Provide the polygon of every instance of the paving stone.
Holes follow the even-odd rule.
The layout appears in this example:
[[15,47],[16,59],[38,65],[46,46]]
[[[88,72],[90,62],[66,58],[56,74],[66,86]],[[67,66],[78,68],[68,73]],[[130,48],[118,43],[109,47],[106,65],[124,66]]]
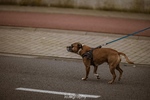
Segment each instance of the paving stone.
[[[87,32],[81,32],[81,35],[77,32],[67,31],[62,30],[57,31],[40,29],[24,28],[4,27],[0,27],[0,52],[3,53],[16,54],[31,55],[60,57],[67,58],[73,58],[80,59],[82,58],[78,55],[68,52],[67,53],[66,47],[72,43],[76,42],[80,42],[84,44],[86,44],[92,47],[95,47],[118,38],[118,35],[110,35],[103,34],[99,35],[91,34],[83,34]],[[133,61],[137,64],[150,64],[150,37],[146,37],[143,39],[131,38],[118,41],[113,43],[103,47],[106,48],[112,48],[124,53],[129,57],[131,61]],[[122,56],[122,62],[125,62],[125,60]],[[119,35],[122,36],[124,35]]]

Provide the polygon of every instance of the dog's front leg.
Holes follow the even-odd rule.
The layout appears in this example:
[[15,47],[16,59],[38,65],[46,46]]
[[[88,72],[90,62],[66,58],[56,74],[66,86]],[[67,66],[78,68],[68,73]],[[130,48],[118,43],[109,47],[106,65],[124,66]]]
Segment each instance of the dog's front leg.
[[88,77],[90,69],[90,66],[86,66],[86,75],[83,79],[82,77],[82,80],[86,80]]
[[90,60],[89,60],[85,58],[83,60],[85,67],[86,72],[86,76],[83,78],[82,79],[82,80],[86,80],[88,77],[90,70]]

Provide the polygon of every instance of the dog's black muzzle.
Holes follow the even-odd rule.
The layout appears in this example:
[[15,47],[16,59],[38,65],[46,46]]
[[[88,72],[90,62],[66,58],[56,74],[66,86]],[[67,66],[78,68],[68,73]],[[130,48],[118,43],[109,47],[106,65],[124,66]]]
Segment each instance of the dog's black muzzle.
[[72,46],[68,46],[66,47],[68,52],[74,52],[72,50]]

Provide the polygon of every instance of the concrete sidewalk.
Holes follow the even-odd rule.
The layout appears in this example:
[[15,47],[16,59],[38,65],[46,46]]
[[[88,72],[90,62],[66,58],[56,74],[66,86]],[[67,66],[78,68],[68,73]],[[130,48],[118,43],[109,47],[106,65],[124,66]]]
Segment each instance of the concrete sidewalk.
[[[102,44],[123,36],[124,35],[118,35],[102,33],[81,32],[77,31],[56,30],[48,29],[35,28],[11,27],[5,27],[1,26],[0,29],[0,53],[3,54],[27,55],[32,56],[38,56],[53,57],[57,57],[73,59],[81,59],[81,57],[75,54],[68,52],[67,53],[66,47],[72,43],[76,42],[80,42],[86,44],[87,44],[92,47],[95,47]],[[128,38],[111,44],[104,47],[105,48],[112,48],[122,52],[126,53],[130,60],[136,63],[137,64],[150,64],[150,37],[144,37],[135,36]],[[123,57],[122,62],[125,62],[125,59]]]

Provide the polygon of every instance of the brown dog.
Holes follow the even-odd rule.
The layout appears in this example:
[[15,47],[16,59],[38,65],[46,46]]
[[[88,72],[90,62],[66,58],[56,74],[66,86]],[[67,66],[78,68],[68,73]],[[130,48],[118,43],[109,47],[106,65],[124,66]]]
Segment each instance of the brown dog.
[[88,76],[90,69],[90,65],[93,65],[94,67],[94,76],[95,74],[98,80],[99,78],[99,74],[98,76],[97,71],[98,65],[99,65],[105,62],[107,62],[109,66],[110,70],[111,73],[113,77],[111,81],[107,82],[111,84],[114,82],[114,81],[116,77],[115,70],[115,69],[119,71],[120,75],[119,76],[118,81],[120,81],[123,71],[120,67],[119,65],[121,61],[120,55],[123,55],[128,63],[130,64],[134,64],[135,63],[131,62],[125,54],[109,48],[94,48],[94,49],[90,47],[77,42],[78,43],[74,43],[70,45],[72,46],[67,46],[67,50],[70,52],[76,53],[82,56],[84,65],[85,65],[86,71],[86,76],[81,80],[85,80],[89,77]]

